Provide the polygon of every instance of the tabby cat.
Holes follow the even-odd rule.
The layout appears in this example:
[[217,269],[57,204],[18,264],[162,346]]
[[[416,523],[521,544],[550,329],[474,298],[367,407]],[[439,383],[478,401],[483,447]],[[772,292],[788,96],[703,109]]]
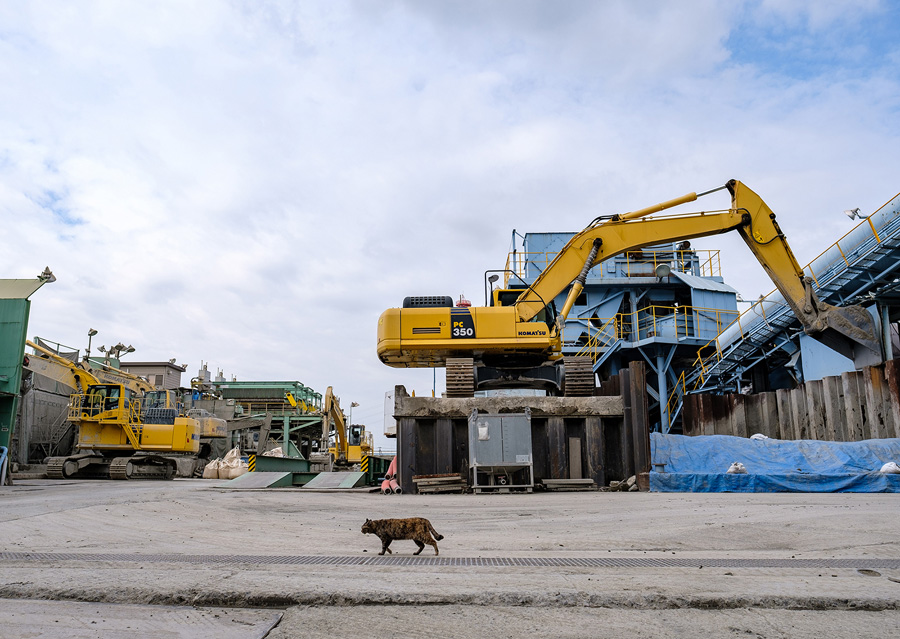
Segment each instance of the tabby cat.
[[424,548],[426,544],[433,546],[435,550],[435,555],[439,554],[438,547],[435,540],[442,540],[443,536],[435,530],[428,519],[417,517],[411,518],[373,520],[367,519],[360,531],[365,534],[375,534],[382,540],[382,549],[379,555],[384,555],[385,551],[392,554],[389,546],[393,540],[412,540],[417,544],[418,550],[413,554],[418,555]]

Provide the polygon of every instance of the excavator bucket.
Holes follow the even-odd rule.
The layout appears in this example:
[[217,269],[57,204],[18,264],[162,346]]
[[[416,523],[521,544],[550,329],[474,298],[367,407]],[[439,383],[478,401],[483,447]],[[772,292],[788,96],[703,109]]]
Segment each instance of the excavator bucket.
[[857,369],[882,363],[883,357],[880,333],[871,314],[860,306],[835,307],[827,304],[819,303],[819,314],[817,324],[825,327],[818,331],[806,331],[813,337],[853,361]]

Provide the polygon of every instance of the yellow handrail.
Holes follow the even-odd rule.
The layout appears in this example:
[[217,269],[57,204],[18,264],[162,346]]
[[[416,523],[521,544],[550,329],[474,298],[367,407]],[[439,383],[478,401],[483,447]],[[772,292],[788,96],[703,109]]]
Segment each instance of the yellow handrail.
[[[655,251],[639,250],[631,251],[603,262],[593,268],[594,276],[605,277],[619,272],[619,268],[613,268],[612,264],[622,265],[624,274],[628,277],[655,277],[655,268],[661,264],[666,264],[674,271],[693,273],[695,264],[701,277],[721,276],[721,262],[718,250],[661,250]],[[507,257],[504,287],[508,287],[511,274],[524,279],[526,275],[526,268],[529,264],[537,268],[539,274],[557,257],[558,252],[518,252],[514,253],[510,252]]]
[[[600,351],[607,348],[616,340],[632,338],[631,342],[657,336],[665,330],[674,328],[674,338],[695,337],[697,329],[696,322],[701,317],[715,322],[716,330],[720,332],[735,321],[739,313],[733,310],[688,306],[673,306],[651,305],[637,310],[636,314],[631,312],[620,313],[610,318],[599,318],[602,323],[599,329],[591,330],[586,344],[578,351],[577,355],[590,356],[596,362]],[[588,321],[599,319],[583,316],[577,319]]]

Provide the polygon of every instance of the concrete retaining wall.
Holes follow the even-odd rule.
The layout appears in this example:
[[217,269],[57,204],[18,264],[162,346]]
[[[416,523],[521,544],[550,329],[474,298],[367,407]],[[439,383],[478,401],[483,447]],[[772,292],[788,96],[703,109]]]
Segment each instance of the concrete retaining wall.
[[535,480],[550,479],[589,478],[602,486],[613,480],[622,480],[636,473],[649,471],[649,436],[643,363],[635,362],[621,373],[616,382],[603,385],[601,392],[616,392],[611,395],[580,398],[548,397],[479,397],[470,399],[410,397],[403,386],[396,386],[394,396],[394,416],[398,423],[398,466],[399,482],[404,492],[415,492],[414,475],[458,473],[468,476],[468,418],[473,409],[490,414],[523,412],[527,408],[531,410],[532,442]]

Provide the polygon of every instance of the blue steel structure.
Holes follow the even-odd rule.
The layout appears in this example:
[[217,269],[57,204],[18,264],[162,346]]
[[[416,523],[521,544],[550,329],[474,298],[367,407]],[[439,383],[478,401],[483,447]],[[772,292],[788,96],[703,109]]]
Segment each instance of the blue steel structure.
[[[717,251],[698,251],[691,248],[688,241],[648,247],[606,260],[589,272],[584,288],[564,326],[563,355],[590,355],[594,362],[594,370],[601,381],[614,376],[631,361],[644,360],[652,372],[647,378],[651,417],[655,429],[667,434],[672,426],[667,399],[681,373],[694,363],[699,348],[714,338],[737,317],[737,292],[725,284],[721,276]],[[527,233],[523,236],[513,231],[513,251],[508,256],[506,286],[531,285],[575,233]],[[554,300],[559,309],[566,296],[566,290]]]
[[[822,348],[804,334],[798,322],[776,290],[757,302],[701,351],[701,356],[679,381],[669,399],[670,412],[677,417],[684,392],[740,392],[743,388],[759,392],[783,387],[785,381],[792,383],[815,379],[854,369],[853,361],[834,355],[827,368],[817,364],[816,350]],[[861,304],[873,314],[881,327],[885,359],[893,359],[896,330],[891,328],[900,318],[900,194],[869,216],[805,267],[804,271],[811,277],[820,300],[833,305]],[[778,379],[778,374],[786,369],[792,373],[793,380]]]

